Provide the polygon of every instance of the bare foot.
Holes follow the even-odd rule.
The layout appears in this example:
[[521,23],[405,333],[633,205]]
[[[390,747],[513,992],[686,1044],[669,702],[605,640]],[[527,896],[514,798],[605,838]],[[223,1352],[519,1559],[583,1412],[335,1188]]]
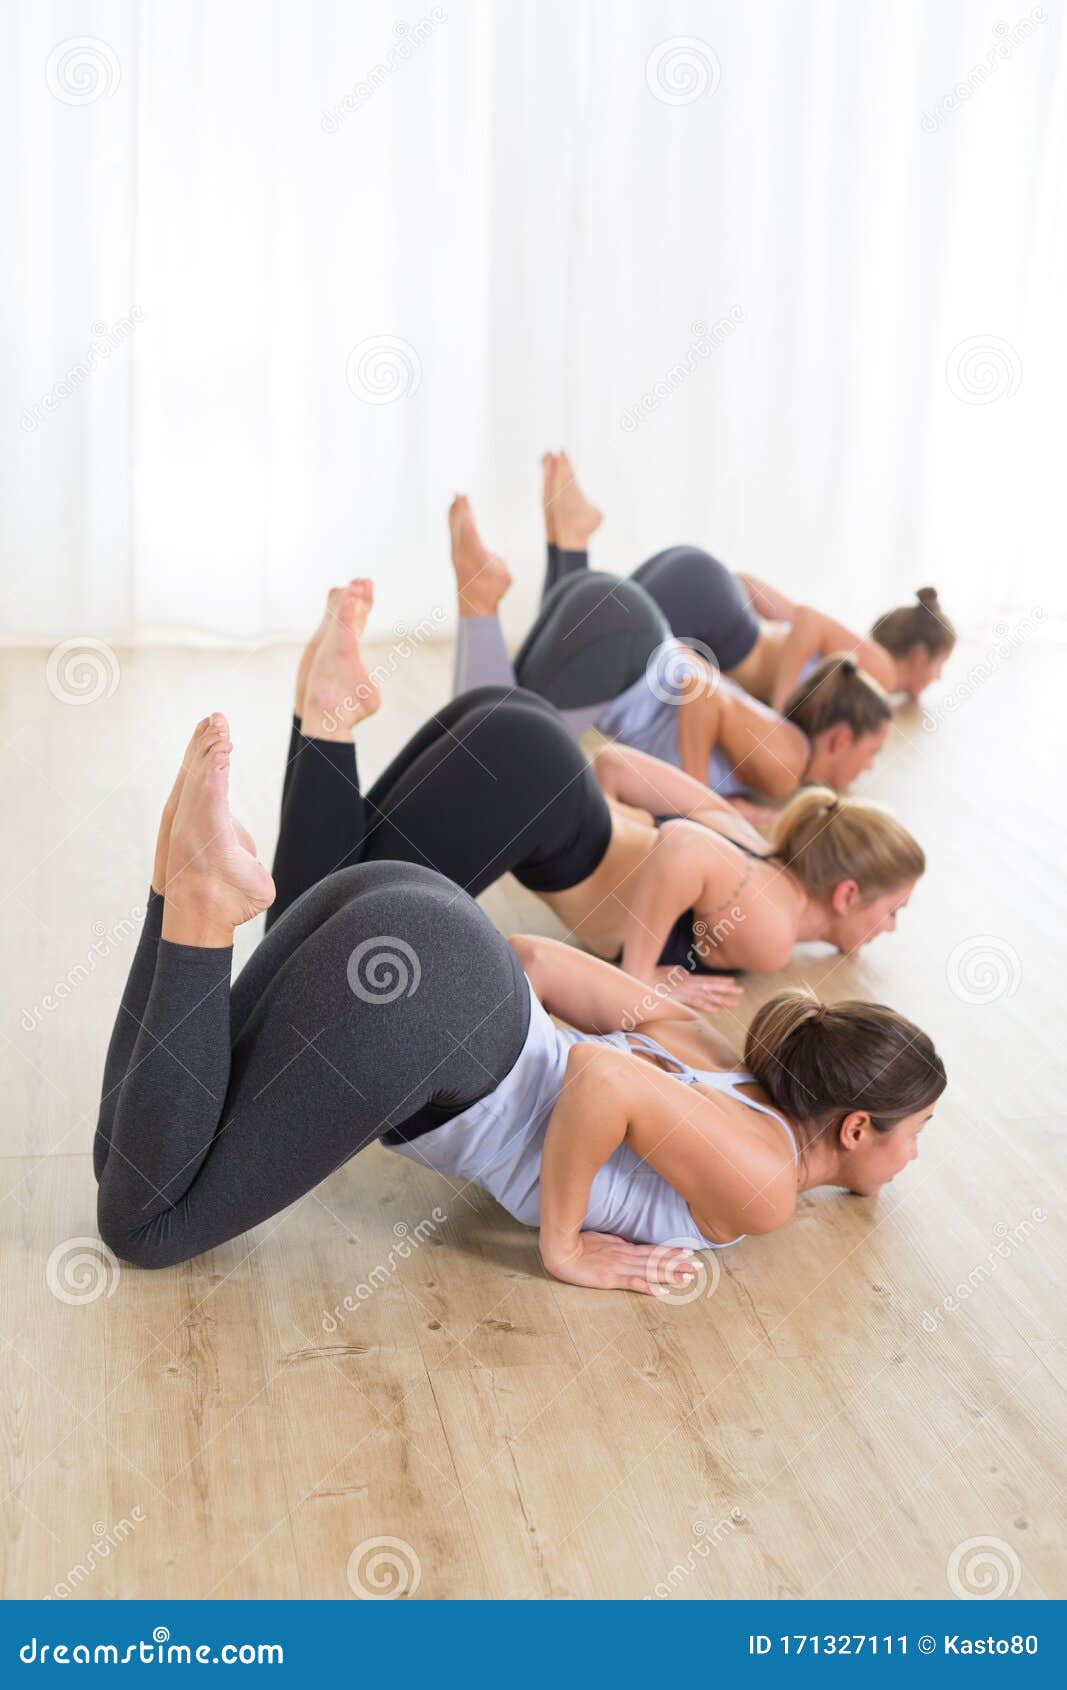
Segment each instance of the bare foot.
[[603,521],[603,514],[586,496],[578,483],[569,457],[564,451],[556,456],[551,497],[551,503],[555,516],[556,542],[562,550],[584,551],[588,541]]
[[294,705],[294,714],[299,718],[302,714],[304,698],[309,674],[315,655],[333,617],[343,589],[339,587],[329,589],[326,606],[318,626],[305,647],[301,656],[296,683]]
[[542,475],[542,500],[546,540],[549,545],[557,544],[556,519],[556,512],[553,500],[554,483],[558,454],[546,452],[541,457]]
[[205,718],[197,725],[183,755],[176,777],[163,809],[158,831],[151,884],[153,891],[161,895],[165,892],[167,867],[172,827],[186,773],[188,761],[195,748],[198,737],[207,727],[209,718]]
[[492,615],[511,584],[511,575],[503,561],[484,546],[477,529],[468,498],[463,495],[456,495],[449,509],[449,525],[451,537],[452,562],[456,577],[460,616]]
[[228,782],[231,745],[226,717],[216,713],[197,726],[186,754],[177,803],[172,822],[166,877],[163,936],[171,942],[205,946],[230,944],[234,927],[254,918],[272,903],[276,892],[271,875],[255,855],[254,841],[234,820],[228,802]]
[[310,666],[300,713],[302,731],[308,738],[347,740],[359,722],[376,712],[380,704],[379,688],[366,667],[359,642],[373,601],[373,585],[369,579],[357,578],[341,591],[326,620],[326,624]]

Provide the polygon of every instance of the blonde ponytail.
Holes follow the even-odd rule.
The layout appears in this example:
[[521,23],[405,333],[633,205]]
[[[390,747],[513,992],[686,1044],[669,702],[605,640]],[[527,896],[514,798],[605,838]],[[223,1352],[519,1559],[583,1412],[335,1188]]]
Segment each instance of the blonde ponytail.
[[772,834],[773,853],[812,896],[824,895],[843,880],[855,880],[865,901],[917,880],[925,872],[925,855],[916,840],[886,808],[869,800],[837,795],[827,787],[810,787],[801,791],[780,813]]
[[876,1131],[888,1132],[901,1120],[929,1107],[941,1094],[947,1084],[944,1066],[927,1034],[887,1006],[858,1001],[826,1006],[806,988],[779,992],[758,1011],[749,1028],[744,1055],[745,1066],[798,1131],[802,1143],[809,1143],[835,1119],[856,1110],[867,1112]]

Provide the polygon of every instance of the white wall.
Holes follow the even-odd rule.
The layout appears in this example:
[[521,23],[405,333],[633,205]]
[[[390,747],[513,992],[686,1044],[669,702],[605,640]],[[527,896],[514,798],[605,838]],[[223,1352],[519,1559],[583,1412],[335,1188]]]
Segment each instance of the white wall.
[[[512,629],[533,603],[540,562],[535,459],[543,446],[566,442],[609,517],[595,561],[624,571],[656,547],[688,538],[860,622],[930,580],[957,619],[981,628],[1000,607],[1063,609],[1061,542],[1067,109],[1062,2],[995,15],[969,0],[760,0],[746,5],[557,0],[353,6],[345,0],[24,4],[8,8],[0,108],[5,246],[0,540],[3,637],[50,641],[72,636],[252,639],[303,633],[328,582],[367,571],[379,581],[378,633],[450,609],[443,511],[455,487],[471,491],[488,537],[517,567]],[[371,404],[345,378],[352,348],[382,335],[398,342],[399,397]],[[732,317],[714,347],[694,329]],[[640,400],[664,380],[674,391],[644,412]],[[84,372],[65,397],[56,385],[79,363]]]

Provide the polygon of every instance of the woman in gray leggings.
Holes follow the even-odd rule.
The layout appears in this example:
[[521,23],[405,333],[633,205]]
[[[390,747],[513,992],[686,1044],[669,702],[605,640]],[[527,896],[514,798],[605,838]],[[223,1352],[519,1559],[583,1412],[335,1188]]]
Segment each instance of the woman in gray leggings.
[[[231,987],[233,930],[271,905],[275,884],[227,804],[230,745],[225,717],[213,715],[195,729],[160,828],[150,906],[110,1045],[94,1152],[101,1239],[122,1258],[148,1269],[172,1266],[237,1236],[290,1206],[373,1140],[493,1194],[519,1220],[538,1227],[547,1270],[575,1284],[662,1294],[696,1276],[691,1251],[725,1246],[747,1231],[770,1231],[792,1217],[798,1191],[828,1182],[870,1192],[897,1175],[916,1154],[917,1137],[944,1085],[944,1071],[928,1038],[893,1012],[869,1004],[824,1009],[803,993],[782,993],[756,1016],[740,1071],[726,1045],[693,1010],[661,999],[609,965],[543,939],[504,941],[464,891],[423,866],[382,861],[341,868],[297,895]],[[585,1031],[556,1029],[549,1011]]]

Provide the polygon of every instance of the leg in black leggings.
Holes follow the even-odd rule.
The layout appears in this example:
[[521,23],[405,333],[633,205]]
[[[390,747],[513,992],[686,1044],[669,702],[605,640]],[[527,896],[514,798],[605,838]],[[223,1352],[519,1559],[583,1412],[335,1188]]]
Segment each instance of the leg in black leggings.
[[749,654],[759,635],[759,622],[738,579],[723,563],[697,546],[677,545],[655,555],[635,570],[631,579],[640,585],[659,607],[677,638],[696,640],[714,655],[720,668],[727,671],[736,667]]
[[101,1238],[122,1258],[148,1268],[174,1265],[239,1235],[293,1203],[380,1134],[430,1109],[443,1120],[490,1092],[514,1065],[527,1033],[530,997],[516,956],[475,905],[437,875],[409,864],[375,863],[344,870],[309,889],[259,946],[230,992],[231,950],[174,944],[157,937],[162,900],[152,903],[108,1056],[94,1158],[99,1183],[98,1216]]
[[588,551],[562,550],[553,542],[548,542],[546,553],[546,570],[542,592],[542,604],[552,588],[565,578],[588,569]]
[[533,625],[516,654],[514,669],[519,683],[564,710],[575,710],[613,700],[640,677],[652,653],[671,633],[663,613],[642,587],[624,578],[585,569],[563,576],[548,593]]
[[278,897],[273,910],[287,908],[305,887],[332,870],[359,861],[405,861],[435,869],[475,896],[508,871],[534,891],[553,892],[574,886],[594,872],[611,842],[611,812],[588,762],[552,706],[524,690],[484,686],[449,702],[412,738],[365,795],[360,793],[354,745],[306,740],[291,766],[274,869]]

